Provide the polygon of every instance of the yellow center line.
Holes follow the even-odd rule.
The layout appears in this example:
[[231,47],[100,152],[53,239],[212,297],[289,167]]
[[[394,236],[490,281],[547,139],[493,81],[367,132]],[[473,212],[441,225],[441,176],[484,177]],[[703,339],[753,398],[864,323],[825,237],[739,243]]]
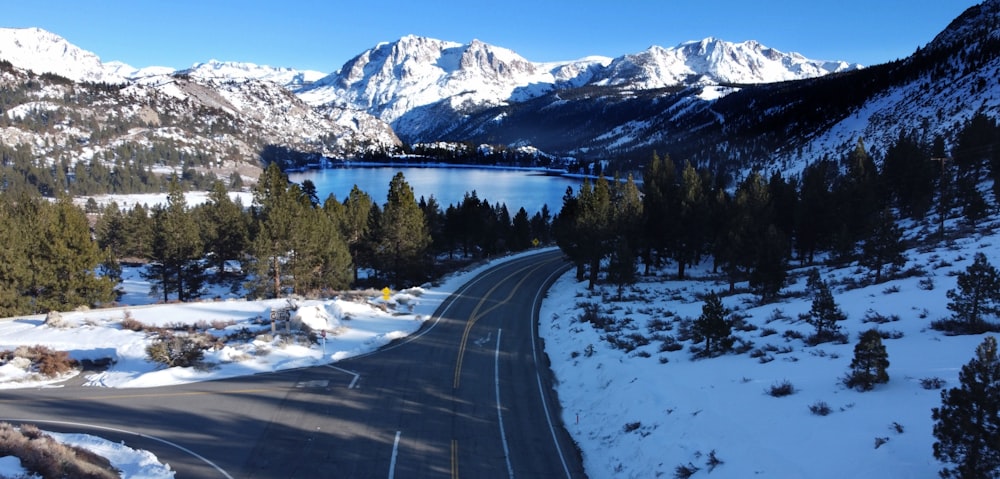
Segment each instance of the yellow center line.
[[530,274],[526,275],[517,283],[507,297],[481,312],[480,310],[488,299],[497,288],[509,279],[525,271],[530,269],[534,272],[542,267],[546,264],[557,260],[548,260],[536,265],[530,265],[517,270],[508,275],[496,283],[483,297],[479,302],[474,310],[467,323],[460,342],[454,375],[453,388],[456,389],[460,386],[461,372],[469,335],[472,328],[479,318],[508,303],[515,295],[524,282],[527,280]]
[[458,471],[458,445],[457,440],[452,439],[451,444],[451,477],[454,479],[458,479],[459,476]]

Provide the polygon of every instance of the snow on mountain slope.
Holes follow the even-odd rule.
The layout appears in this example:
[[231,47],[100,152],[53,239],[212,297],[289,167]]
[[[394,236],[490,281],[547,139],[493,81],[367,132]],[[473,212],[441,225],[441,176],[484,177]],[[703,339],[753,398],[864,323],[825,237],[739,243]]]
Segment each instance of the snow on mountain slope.
[[644,52],[615,58],[591,57],[575,61],[548,63],[532,63],[512,51],[474,40],[469,45],[410,35],[395,42],[380,44],[350,60],[338,71],[301,90],[299,95],[310,105],[341,104],[366,110],[397,128],[406,129],[425,123],[423,119],[412,117],[422,111],[439,115],[444,107],[457,113],[522,101],[560,89],[578,87],[590,84],[619,86],[638,90],[690,84],[761,83],[813,77],[861,67],[856,64],[810,60],[798,54],[785,54],[751,41],[737,44],[711,38],[696,42],[685,43],[673,48],[652,47]]
[[213,59],[207,62],[195,64],[191,68],[178,72],[194,77],[206,79],[229,80],[237,80],[252,79],[272,82],[288,88],[300,87],[322,78],[327,75],[322,72],[307,70],[298,70],[281,67],[272,67],[265,65],[257,65],[252,63],[221,61]]
[[465,45],[453,42],[415,36],[407,36],[395,42],[380,44],[348,61],[339,71],[302,90],[299,95],[308,103],[315,105],[342,103],[368,111],[389,123],[412,109],[460,96],[463,102],[491,105],[500,104],[512,95],[517,88],[535,84],[550,85],[555,82],[551,72],[507,49],[494,46],[475,40]]
[[817,77],[831,73],[861,68],[861,65],[838,61],[834,62],[811,60],[797,53],[784,53],[764,46],[754,41],[733,43],[709,37],[700,41],[686,42],[672,48],[653,46],[643,52],[618,57],[610,64],[597,84],[612,85],[625,85],[633,89],[649,89],[696,83],[707,85],[723,83],[767,83]]
[[112,70],[105,69],[98,56],[91,52],[83,50],[57,35],[38,28],[0,28],[0,58],[7,61],[20,68],[33,71],[38,74],[47,73],[57,74],[74,81],[124,83],[126,78],[114,74]]

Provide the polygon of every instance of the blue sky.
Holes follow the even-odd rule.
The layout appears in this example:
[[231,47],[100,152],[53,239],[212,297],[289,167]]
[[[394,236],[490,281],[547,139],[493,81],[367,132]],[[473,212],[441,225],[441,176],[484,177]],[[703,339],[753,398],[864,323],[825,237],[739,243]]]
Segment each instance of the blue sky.
[[711,36],[733,42],[754,40],[783,52],[797,52],[817,60],[845,60],[869,65],[903,58],[933,39],[949,22],[980,0],[839,0],[835,1],[737,0],[692,1],[658,0],[593,1],[589,0],[364,0],[277,1],[255,0],[105,0],[85,3],[74,0],[30,0],[4,3],[1,27],[39,27],[57,34],[106,61],[119,60],[137,67],[162,66],[181,68],[213,59],[334,72],[352,57],[381,42],[392,41],[409,34],[465,43],[475,39],[513,50],[529,60],[539,62],[577,59],[590,55],[617,56],[641,51],[652,45],[667,47]]

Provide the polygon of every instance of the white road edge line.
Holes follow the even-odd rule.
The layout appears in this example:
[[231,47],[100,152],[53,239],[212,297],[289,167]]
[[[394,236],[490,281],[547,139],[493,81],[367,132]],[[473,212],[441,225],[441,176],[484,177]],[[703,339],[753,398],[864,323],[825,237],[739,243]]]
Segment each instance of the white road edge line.
[[514,473],[511,462],[509,448],[505,432],[501,403],[500,392],[499,365],[500,341],[503,329],[499,329],[496,343],[494,376],[495,382],[496,406],[497,411],[500,434],[504,452],[504,456],[509,476],[512,479],[514,478]]
[[352,381],[348,384],[348,389],[352,389],[355,388],[357,383],[360,378],[360,374],[356,372],[341,368],[333,365],[327,364],[325,366],[336,370],[353,376]]
[[[543,404],[543,408],[548,425],[551,434],[565,473],[567,478],[573,479],[562,450],[560,446],[555,428],[552,421],[539,369],[539,365],[536,341],[538,336],[537,331],[537,324],[540,318],[537,318],[535,312],[535,305],[539,303],[542,290],[539,290],[532,305],[531,324],[531,339],[533,359],[536,367],[536,377],[540,398]],[[560,275],[565,272],[565,268],[559,268],[549,276],[543,284],[548,284],[553,276]]]
[[393,447],[388,478],[393,479],[394,478],[395,468],[398,452],[398,447],[401,435],[401,431],[396,431]]
[[215,469],[225,477],[229,479],[235,479],[220,467],[206,458],[183,446],[161,438],[137,432],[111,427],[89,424],[73,422],[51,420],[11,419],[7,418],[2,420],[9,422],[34,423],[51,424],[89,428],[133,435],[152,440],[171,446],[188,454],[200,460]]

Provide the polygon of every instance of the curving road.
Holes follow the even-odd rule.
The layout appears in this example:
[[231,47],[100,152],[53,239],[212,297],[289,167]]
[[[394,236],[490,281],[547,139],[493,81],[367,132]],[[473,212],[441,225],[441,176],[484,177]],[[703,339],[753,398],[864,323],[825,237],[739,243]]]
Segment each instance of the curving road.
[[175,470],[178,478],[584,478],[579,451],[562,426],[547,361],[535,330],[542,294],[567,266],[558,251],[548,251],[505,262],[478,275],[447,299],[418,333],[374,353],[326,366],[164,388],[116,390],[73,386],[51,389],[0,391],[0,420],[38,423],[48,430],[92,433],[136,448],[150,450]]

